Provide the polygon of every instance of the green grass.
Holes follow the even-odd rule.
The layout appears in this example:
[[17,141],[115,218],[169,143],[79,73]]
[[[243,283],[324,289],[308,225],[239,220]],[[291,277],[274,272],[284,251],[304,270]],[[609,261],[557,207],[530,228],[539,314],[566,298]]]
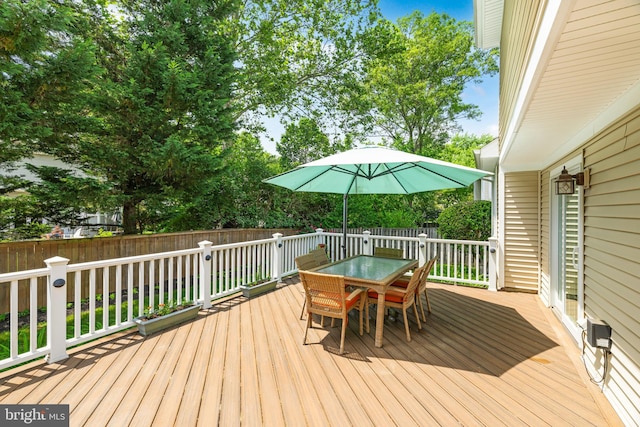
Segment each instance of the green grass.
[[[429,279],[429,281],[436,283],[454,284],[458,286],[472,287],[477,288],[487,289],[489,284],[481,284],[466,282],[454,282],[450,280],[442,279],[444,280],[433,279]],[[476,277],[476,267],[467,267],[464,272],[464,277],[460,269],[457,270],[455,279],[472,278]],[[448,265],[443,263],[442,265],[438,265],[435,271],[436,274],[447,274]],[[454,265],[450,265],[450,273],[454,273]]]
[[[29,325],[18,329],[18,355],[30,351],[30,337],[31,333]],[[10,331],[0,332],[0,360],[10,357]],[[47,326],[46,322],[40,322],[37,327],[37,349],[46,346],[47,332]],[[80,331],[80,335],[89,333],[89,321],[90,311],[81,311]],[[94,322],[95,320],[95,330],[99,330],[103,328],[103,308],[98,306],[95,310]],[[75,315],[72,314],[66,317],[67,328],[67,338],[74,337]],[[109,325],[115,325],[115,304],[109,304],[109,310],[108,321]],[[127,319],[127,314],[128,302],[123,300],[121,308],[121,319]],[[133,299],[133,316],[138,317],[139,301],[136,295]],[[144,304],[144,308],[148,309],[149,298],[145,297]],[[30,311],[26,310],[19,315],[22,316],[28,316]],[[96,295],[96,301],[102,301],[102,295]],[[164,296],[164,301],[168,303],[168,292]],[[158,295],[156,294],[155,304],[157,309],[158,303]]]
[[[18,329],[18,354],[30,351],[30,337],[31,333],[29,325]],[[10,357],[10,331],[0,332],[0,360]],[[47,332],[47,322],[40,322],[37,326],[37,349],[46,346]],[[81,312],[80,331],[81,335],[89,332],[89,311]],[[100,307],[95,309],[95,329],[99,330],[103,328],[103,308]],[[67,326],[67,338],[74,337],[75,315],[68,315],[66,320]],[[109,305],[109,325],[115,324],[115,320],[116,314],[114,305]],[[127,302],[123,302],[121,309],[121,319],[126,319],[127,313]],[[133,300],[133,310],[134,316],[137,316],[138,310],[138,300]]]

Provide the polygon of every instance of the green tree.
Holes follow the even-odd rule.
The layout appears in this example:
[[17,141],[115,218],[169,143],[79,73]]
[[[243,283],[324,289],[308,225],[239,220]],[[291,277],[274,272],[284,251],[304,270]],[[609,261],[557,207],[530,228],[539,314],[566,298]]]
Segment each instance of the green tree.
[[17,197],[10,197],[0,196],[0,240],[19,240],[35,238],[39,238],[41,235],[50,231],[51,226],[37,222],[42,216],[37,199],[29,194],[25,194]]
[[438,226],[438,231],[442,238],[446,239],[467,240],[486,241],[491,235],[491,202],[487,201],[471,201],[448,207],[441,213],[437,220]]
[[50,223],[64,225],[75,225],[81,222],[83,213],[101,211],[107,204],[104,200],[100,207],[93,205],[93,200],[99,200],[102,195],[108,192],[109,188],[108,184],[92,178],[79,176],[71,170],[66,170],[61,168],[44,166],[38,167],[27,165],[28,169],[38,177],[36,181],[28,184],[25,188],[34,204],[34,211],[38,212],[37,216],[31,215],[32,218],[45,219]]
[[380,16],[376,0],[329,0],[323,1],[293,0],[254,0],[243,3],[228,29],[238,56],[238,78],[234,101],[237,107],[236,118],[243,120],[243,125],[249,127],[258,123],[263,115],[288,117],[288,121],[296,121],[301,117],[329,115],[334,112],[341,95],[341,87],[354,79],[361,69],[365,52],[364,45],[374,32],[374,26]]
[[93,43],[82,36],[87,24],[79,5],[47,0],[4,0],[0,5],[0,166],[19,160],[39,149],[44,150],[51,141],[63,135],[77,132],[84,127],[81,111],[86,107],[86,93],[91,84],[92,78],[100,71],[95,63]]
[[287,170],[308,162],[315,160],[335,152],[330,143],[329,139],[320,129],[314,120],[307,118],[301,118],[297,124],[293,123],[288,125],[280,140],[276,145],[276,149],[280,157],[280,163],[283,170]]
[[[75,2],[44,0],[6,0],[0,3],[0,195],[14,193],[18,190],[27,188],[32,184],[15,174],[15,162],[30,156],[36,151],[47,152],[56,144],[71,144],[74,136],[80,134],[91,126],[92,120],[86,113],[89,102],[88,94],[100,69],[95,60],[95,46],[85,33],[89,27],[86,11],[88,2]],[[8,238],[27,238],[38,237],[45,228],[37,224],[47,213],[42,209],[44,200],[50,200],[47,194],[44,199],[27,194],[18,195],[9,197],[0,196],[0,230],[4,230]]]
[[217,203],[211,207],[216,214],[216,220],[219,225],[226,228],[240,227],[245,228],[273,226],[274,217],[279,217],[272,208],[273,196],[273,187],[261,181],[277,173],[277,160],[274,156],[264,151],[258,138],[248,133],[240,133],[236,138],[224,163],[224,175],[215,183],[213,196]]
[[[474,150],[479,149],[495,138],[490,135],[477,136],[464,134],[458,134],[451,139],[443,148],[438,157],[443,160],[468,167],[476,167],[475,163]],[[467,202],[473,200],[473,186],[468,187],[441,191],[435,193],[434,201],[438,207],[439,205],[441,210],[445,207],[454,205],[458,203]]]
[[[462,94],[467,84],[481,81],[482,76],[495,74],[498,69],[496,52],[476,49],[473,42],[472,24],[465,21],[457,21],[447,15],[434,13],[425,17],[418,11],[400,20],[396,26],[388,26],[377,44],[366,45],[378,53],[370,55],[364,77],[354,94],[355,100],[345,104],[349,110],[358,109],[364,120],[369,120],[375,132],[382,135],[388,143],[404,151],[435,157],[458,128],[457,121],[462,118],[477,118],[480,114],[478,107],[463,101]],[[380,43],[386,43],[386,47],[380,47]]]
[[[106,71],[93,93],[93,112],[100,120],[101,127],[72,146],[59,147],[66,160],[80,162],[82,168],[106,179],[121,204],[123,212],[123,229],[126,234],[158,229],[176,209],[207,192],[212,181],[221,168],[225,145],[230,141],[234,130],[233,112],[231,104],[235,55],[225,29],[236,5],[233,1],[213,2],[206,0],[161,2],[150,0],[134,0],[120,3],[123,19],[105,19],[97,31],[96,40],[100,47],[100,60]],[[107,8],[101,11],[108,17]]]
[[446,161],[460,165],[470,167],[476,167],[475,162],[474,151],[481,148],[493,140],[493,136],[487,134],[480,136],[465,134],[458,134],[453,136],[440,153],[439,158]]

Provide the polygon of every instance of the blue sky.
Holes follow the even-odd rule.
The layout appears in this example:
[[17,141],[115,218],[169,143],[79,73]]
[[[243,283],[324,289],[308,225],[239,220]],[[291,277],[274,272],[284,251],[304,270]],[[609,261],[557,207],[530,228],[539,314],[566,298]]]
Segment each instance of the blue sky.
[[[463,120],[459,121],[463,133],[479,135],[489,134],[497,137],[498,127],[498,75],[491,77],[485,77],[480,85],[469,85],[462,94],[465,102],[477,105],[483,113],[479,120]],[[398,18],[409,15],[417,9],[427,16],[432,12],[445,13],[458,20],[473,21],[473,0],[439,0],[435,1],[399,0],[379,0],[379,6],[384,16],[395,23]],[[275,118],[265,123],[270,137],[278,141],[284,129]],[[275,154],[275,142],[262,140],[265,150]]]

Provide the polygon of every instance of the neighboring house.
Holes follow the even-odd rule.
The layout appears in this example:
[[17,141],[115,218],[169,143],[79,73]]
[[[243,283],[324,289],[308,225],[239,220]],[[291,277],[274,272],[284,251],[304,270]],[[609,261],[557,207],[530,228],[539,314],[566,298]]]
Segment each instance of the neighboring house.
[[[86,176],[83,172],[72,166],[48,154],[40,153],[34,153],[31,158],[26,158],[16,164],[16,166],[10,170],[4,170],[0,169],[0,174],[18,176],[36,182],[40,179],[25,166],[28,164],[38,167],[46,166],[51,167],[56,167],[61,169],[72,170],[76,176]],[[120,214],[116,213],[108,214],[99,212],[93,213],[82,213],[78,223],[72,227],[64,227],[65,237],[78,237],[79,231],[84,235],[91,235],[100,228],[112,229],[116,230],[120,222]],[[16,197],[27,192],[20,188],[19,190],[5,194],[9,197]],[[82,225],[81,229],[76,226]]]
[[[640,0],[474,0],[477,38],[477,45],[483,48],[500,47],[501,54],[498,158],[494,159],[496,176],[496,236],[499,243],[497,277],[499,289],[536,291],[542,301],[560,318],[578,346],[582,346],[587,318],[604,321],[612,328],[611,353],[607,364],[607,350],[584,345],[585,368],[596,381],[607,370],[602,390],[626,425],[638,425],[640,418]],[[570,195],[555,195],[555,184],[564,166],[572,176],[584,171],[586,181]]]

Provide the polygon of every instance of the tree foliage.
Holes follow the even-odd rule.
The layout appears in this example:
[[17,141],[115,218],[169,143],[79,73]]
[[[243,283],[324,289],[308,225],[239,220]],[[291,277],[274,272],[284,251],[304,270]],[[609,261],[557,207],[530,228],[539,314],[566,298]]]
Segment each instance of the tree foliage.
[[212,218],[219,226],[227,228],[240,228],[277,227],[279,215],[271,209],[273,201],[273,188],[261,181],[278,172],[277,163],[274,156],[269,154],[264,151],[258,138],[248,133],[241,133],[236,138],[224,163],[224,173],[215,185],[211,200],[216,202],[212,208],[216,214]]
[[487,201],[473,201],[456,204],[448,207],[440,214],[437,221],[439,234],[445,239],[486,241],[491,235],[491,202]]
[[309,118],[303,117],[297,123],[291,123],[287,126],[285,131],[280,140],[276,145],[276,149],[279,155],[280,166],[283,170],[287,170],[320,158],[342,151],[352,148],[352,139],[348,136],[343,139],[334,139],[332,142],[329,137],[321,130],[318,124],[315,120]]
[[[22,188],[30,193],[17,199],[0,198],[0,230],[11,224],[30,236],[41,219],[72,226],[82,212],[122,210],[124,233],[223,227],[341,227],[341,196],[297,193],[264,184],[263,179],[316,158],[351,148],[357,139],[372,130],[396,148],[466,164],[475,141],[464,139],[446,144],[458,118],[476,116],[478,108],[464,103],[461,96],[464,85],[496,71],[495,54],[472,49],[469,23],[458,23],[445,15],[412,15],[394,24],[381,18],[376,1],[236,0],[116,0],[6,0],[0,4],[0,124],[0,195]],[[354,197],[350,199],[350,225],[375,226],[419,225],[432,218],[449,203],[470,197],[468,189],[434,195]],[[14,162],[38,152],[44,152],[73,166],[74,171],[43,167],[31,169],[39,178],[30,184],[10,171]],[[277,146],[280,159],[265,152],[257,136],[259,116],[280,114],[289,124]]]
[[366,64],[366,73],[353,97],[358,101],[350,100],[347,106],[351,109],[358,109],[364,120],[393,146],[401,150],[427,156],[436,157],[450,137],[458,131],[457,120],[464,118],[477,118],[480,113],[477,106],[465,103],[462,96],[467,83],[479,82],[482,76],[497,73],[496,51],[487,51],[474,48],[471,22],[457,21],[447,15],[435,13],[425,16],[418,12],[400,19],[396,25],[386,24],[386,30],[376,39],[378,43],[367,45],[376,52]]
[[[87,92],[91,85],[91,77],[100,71],[95,60],[95,46],[83,37],[86,21],[80,5],[44,0],[23,1],[6,0],[0,3],[0,167],[9,168],[12,163],[30,155],[37,150],[45,151],[51,143],[56,143],[65,135],[73,135],[83,130],[87,125],[84,112],[87,104]],[[0,177],[0,193],[11,190],[12,184]]]
[[439,159],[460,165],[470,167],[475,167],[475,160],[474,151],[479,149],[486,145],[494,139],[494,137],[490,135],[485,135],[479,136],[464,134],[458,134],[453,136],[449,142],[444,146],[442,151],[439,154]]
[[[439,159],[464,166],[471,167],[475,167],[475,163],[474,150],[481,148],[494,138],[489,135],[477,136],[462,134],[458,134],[452,138],[443,148],[438,155]],[[434,201],[437,207],[436,209],[439,213],[446,207],[473,200],[473,186],[468,186],[470,187],[439,191],[434,194]]]
[[380,15],[375,0],[331,0],[321,1],[295,0],[249,0],[241,6],[229,28],[229,33],[238,56],[238,77],[235,98],[237,118],[242,118],[246,125],[259,119],[262,114],[270,116],[281,115],[295,122],[302,117],[311,117],[315,114],[331,114],[338,100],[339,88],[361,69],[364,52],[363,45]]
[[179,206],[206,192],[221,166],[225,146],[232,137],[234,126],[230,101],[232,96],[234,52],[224,32],[228,18],[235,9],[233,2],[220,2],[175,0],[167,3],[150,0],[137,0],[122,3],[124,18],[102,28],[98,42],[103,53],[100,59],[106,71],[93,92],[94,112],[100,120],[100,127],[72,146],[61,147],[68,161],[80,162],[82,168],[106,179],[123,206],[123,230],[128,234],[142,231],[167,220],[164,212],[171,213]]

